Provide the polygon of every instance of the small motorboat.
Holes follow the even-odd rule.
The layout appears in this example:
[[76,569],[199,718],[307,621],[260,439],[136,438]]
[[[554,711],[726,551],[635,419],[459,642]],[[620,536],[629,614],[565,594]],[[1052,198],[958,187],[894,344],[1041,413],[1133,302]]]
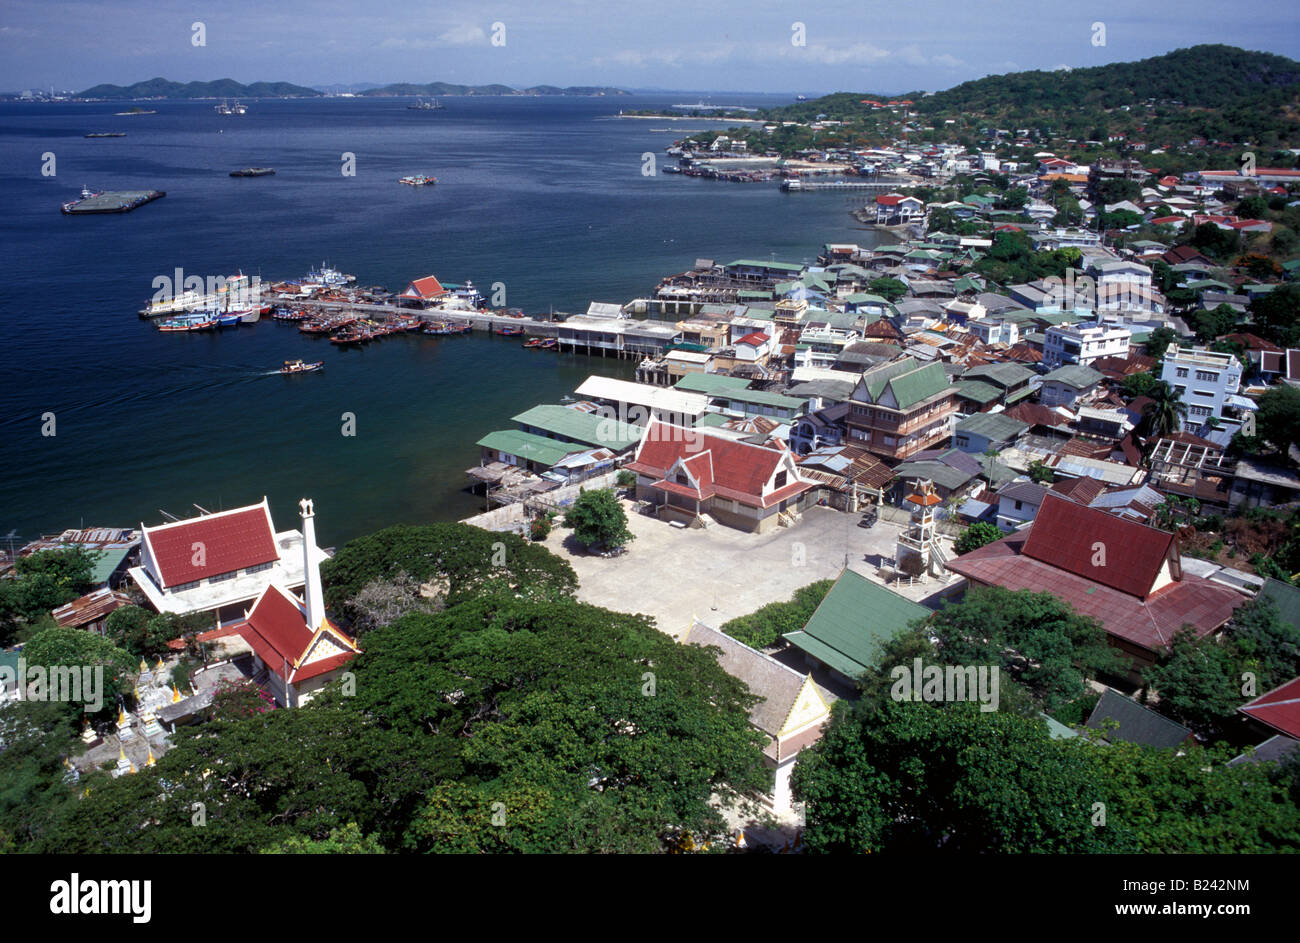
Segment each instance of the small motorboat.
[[323,369],[324,362],[305,363],[302,359],[285,361],[279,371],[282,375],[288,375],[313,372]]
[[369,337],[361,332],[353,330],[342,331],[330,338],[330,343],[340,346],[352,346],[359,345],[368,341]]
[[503,336],[521,336],[525,334],[525,330],[522,326],[508,325],[500,325],[494,329],[494,333]]
[[529,340],[523,344],[524,348],[531,349],[548,350],[557,348],[557,340],[554,338],[549,338],[537,337]]

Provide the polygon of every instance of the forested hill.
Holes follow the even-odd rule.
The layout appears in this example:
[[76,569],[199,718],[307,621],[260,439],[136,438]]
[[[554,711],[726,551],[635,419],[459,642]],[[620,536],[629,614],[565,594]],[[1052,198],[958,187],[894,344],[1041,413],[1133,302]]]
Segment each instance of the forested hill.
[[174,99],[225,98],[249,98],[321,97],[322,93],[316,90],[286,82],[256,82],[246,85],[228,78],[205,82],[197,81],[182,83],[157,77],[127,86],[101,83],[78,94],[79,98],[115,99],[169,98]]
[[1300,63],[1285,57],[1222,45],[1202,45],[1143,60],[1068,70],[1016,72],[967,82],[917,101],[920,112],[953,111],[984,113],[1010,108],[1047,108],[1086,105],[1114,108],[1152,100],[1202,108],[1229,108],[1253,101],[1293,102],[1300,89]]

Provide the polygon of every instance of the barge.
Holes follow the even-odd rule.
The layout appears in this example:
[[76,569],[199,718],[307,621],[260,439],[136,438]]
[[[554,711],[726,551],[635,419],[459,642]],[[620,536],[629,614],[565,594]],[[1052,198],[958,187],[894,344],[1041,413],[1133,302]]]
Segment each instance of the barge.
[[63,204],[61,208],[63,213],[69,215],[86,215],[93,214],[126,213],[165,196],[165,191],[145,190],[111,191],[93,192],[83,187],[80,198]]

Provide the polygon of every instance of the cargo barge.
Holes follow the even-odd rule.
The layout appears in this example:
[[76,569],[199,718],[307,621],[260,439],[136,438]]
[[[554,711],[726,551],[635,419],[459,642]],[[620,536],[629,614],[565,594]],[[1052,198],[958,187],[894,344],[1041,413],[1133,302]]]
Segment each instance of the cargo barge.
[[166,195],[164,191],[140,190],[91,192],[88,188],[83,188],[79,199],[62,204],[63,214],[74,215],[118,213],[126,213]]

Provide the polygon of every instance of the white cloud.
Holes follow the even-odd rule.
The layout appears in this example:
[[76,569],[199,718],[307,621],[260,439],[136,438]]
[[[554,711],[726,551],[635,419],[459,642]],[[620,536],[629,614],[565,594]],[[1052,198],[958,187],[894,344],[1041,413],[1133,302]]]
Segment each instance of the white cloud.
[[454,28],[441,34],[438,38],[441,43],[449,45],[470,45],[487,42],[487,35],[481,27],[468,25]]

